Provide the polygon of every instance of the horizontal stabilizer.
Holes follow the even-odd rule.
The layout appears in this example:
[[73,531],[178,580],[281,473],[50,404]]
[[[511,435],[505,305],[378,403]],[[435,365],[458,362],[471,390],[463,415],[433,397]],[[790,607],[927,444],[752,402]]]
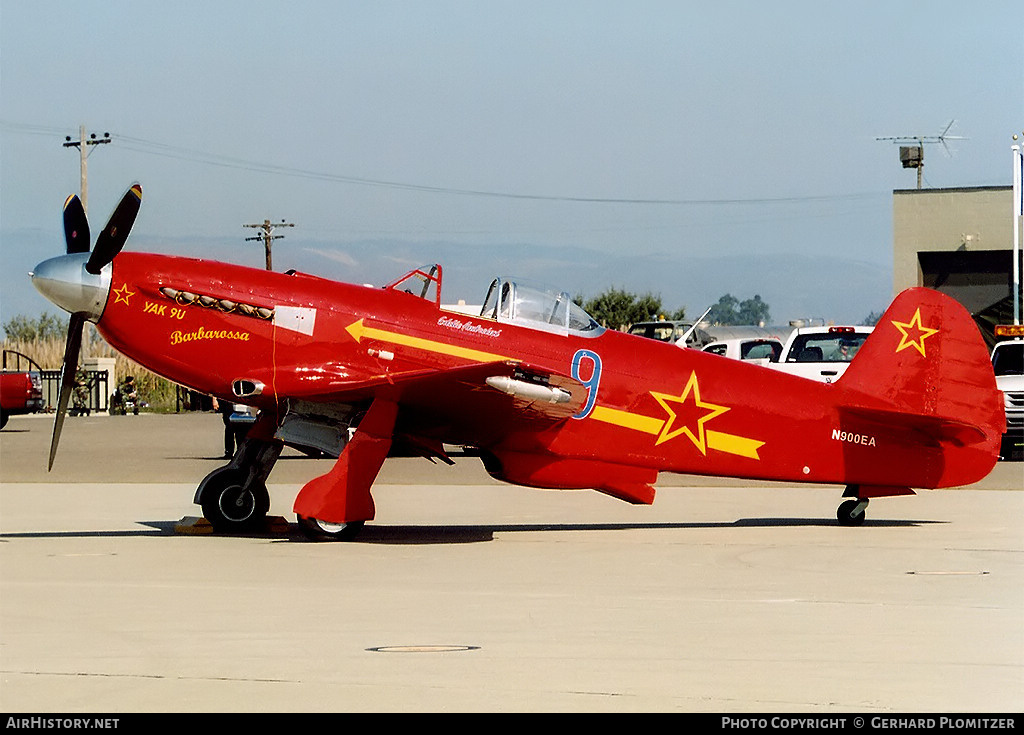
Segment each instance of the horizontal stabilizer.
[[951,418],[943,418],[885,409],[853,407],[842,408],[842,413],[865,421],[874,422],[884,426],[897,427],[903,430],[914,432],[920,436],[937,442],[947,442],[960,446],[967,446],[985,441],[987,436],[985,432],[977,426]]

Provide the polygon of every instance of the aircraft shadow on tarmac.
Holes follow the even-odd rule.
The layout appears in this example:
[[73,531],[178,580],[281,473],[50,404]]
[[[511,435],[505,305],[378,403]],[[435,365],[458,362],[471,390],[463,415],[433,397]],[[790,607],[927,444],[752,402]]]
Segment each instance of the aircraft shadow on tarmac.
[[[657,530],[715,529],[762,527],[762,528],[827,527],[837,526],[835,520],[823,518],[746,518],[731,522],[709,523],[618,523],[455,525],[442,526],[373,524],[366,526],[355,540],[337,544],[341,546],[351,544],[420,545],[435,544],[444,545],[488,542],[493,541],[497,533],[528,533]],[[147,521],[138,523],[148,529],[99,531],[63,531],[0,533],[0,542],[23,539],[54,538],[125,538],[180,535],[177,531],[178,521]],[[278,541],[317,543],[306,538],[295,524],[287,524],[287,529],[239,534],[194,534],[197,539],[210,538],[266,539]],[[875,528],[903,528],[946,522],[919,520],[868,520],[860,530]]]

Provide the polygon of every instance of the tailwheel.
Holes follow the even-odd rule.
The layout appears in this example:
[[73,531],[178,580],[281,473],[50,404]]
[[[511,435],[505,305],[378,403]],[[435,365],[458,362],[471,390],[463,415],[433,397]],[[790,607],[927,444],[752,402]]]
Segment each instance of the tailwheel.
[[265,525],[266,517],[270,504],[268,491],[263,483],[257,482],[245,484],[247,474],[229,467],[213,474],[206,480],[202,495],[201,504],[204,516],[217,532],[234,533],[246,532],[260,529]]
[[863,524],[866,516],[865,512],[869,501],[867,498],[857,498],[843,501],[837,511],[837,518],[841,526],[859,526]]
[[300,515],[297,519],[299,528],[310,540],[319,541],[351,541],[357,536],[364,526],[364,521],[354,521],[343,523],[332,523],[318,519],[305,517]]

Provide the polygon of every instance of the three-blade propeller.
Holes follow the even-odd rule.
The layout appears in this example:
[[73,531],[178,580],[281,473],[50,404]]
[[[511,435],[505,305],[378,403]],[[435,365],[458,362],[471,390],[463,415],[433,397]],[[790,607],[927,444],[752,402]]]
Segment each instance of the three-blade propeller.
[[[142,188],[136,183],[125,193],[98,237],[89,258],[84,267],[89,274],[98,275],[105,266],[110,264],[123,247],[134,223],[141,204]],[[52,468],[70,397],[74,387],[86,316],[83,312],[73,312],[70,317],[61,372],[58,402],[50,449],[48,470]],[[90,231],[86,214],[81,201],[77,195],[72,195],[65,201],[63,214],[66,245],[66,253],[71,254],[89,252]]]

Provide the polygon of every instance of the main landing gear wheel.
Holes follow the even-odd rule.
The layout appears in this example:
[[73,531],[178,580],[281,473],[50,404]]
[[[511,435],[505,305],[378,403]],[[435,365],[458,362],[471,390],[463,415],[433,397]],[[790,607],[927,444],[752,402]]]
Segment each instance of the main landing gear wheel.
[[269,510],[269,494],[263,483],[253,483],[247,488],[244,483],[246,475],[239,471],[227,469],[210,478],[204,490],[201,505],[204,516],[218,532],[237,533],[255,530],[263,527]]
[[351,541],[357,536],[364,526],[364,521],[355,521],[344,523],[333,523],[313,518],[298,516],[297,521],[300,529],[310,540],[319,541]]
[[858,498],[844,501],[839,507],[837,511],[837,518],[841,526],[859,526],[864,523],[868,501],[867,499]]

